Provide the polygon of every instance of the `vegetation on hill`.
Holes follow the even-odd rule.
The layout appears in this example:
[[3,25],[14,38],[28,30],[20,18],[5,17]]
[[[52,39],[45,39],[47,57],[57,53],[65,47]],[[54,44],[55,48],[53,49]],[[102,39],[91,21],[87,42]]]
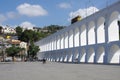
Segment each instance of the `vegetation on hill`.
[[36,31],[31,30],[27,30],[27,29],[23,31],[21,27],[20,26],[16,27],[16,32],[19,40],[27,42],[31,42],[29,41],[35,42],[43,38],[56,32],[61,29],[65,28],[65,26],[51,25],[49,26],[47,26],[43,28],[39,28],[41,29]]
[[20,26],[16,27],[16,33],[18,37],[19,40],[24,41],[28,43],[28,58],[31,59],[35,58],[37,54],[37,53],[40,49],[39,50],[39,46],[35,46],[33,43],[45,37],[58,31],[59,30],[65,28],[62,26],[55,25],[52,25],[45,27],[41,29],[40,27],[40,30],[35,31],[33,30],[27,30],[27,29],[23,31],[21,27]]

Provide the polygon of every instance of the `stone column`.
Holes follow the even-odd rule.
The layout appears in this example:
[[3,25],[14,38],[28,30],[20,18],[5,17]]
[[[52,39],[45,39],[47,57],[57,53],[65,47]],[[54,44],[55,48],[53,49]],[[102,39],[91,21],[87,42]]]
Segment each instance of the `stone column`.
[[70,35],[69,37],[69,31],[68,34],[68,49],[69,47],[69,39]]
[[75,30],[73,30],[73,47],[75,47]]
[[104,26],[105,24],[104,30],[105,28],[104,32],[105,30],[105,43],[109,42],[108,41],[108,24],[109,26],[108,21],[109,21],[106,15]]
[[81,46],[81,29],[79,27],[79,46]]
[[59,38],[60,39],[59,44],[60,50],[61,48],[61,34]]
[[95,44],[99,43],[96,41],[98,41],[97,38],[97,31],[98,25],[97,27],[97,22],[95,20],[95,30],[94,28],[95,34]]
[[65,49],[65,33],[63,36],[63,49]]
[[88,26],[89,26],[86,22],[86,45],[88,45]]

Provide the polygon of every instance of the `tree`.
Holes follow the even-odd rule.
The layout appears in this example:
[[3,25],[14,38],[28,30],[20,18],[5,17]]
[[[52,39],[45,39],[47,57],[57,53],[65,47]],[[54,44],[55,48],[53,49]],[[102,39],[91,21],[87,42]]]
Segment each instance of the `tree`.
[[20,48],[20,52],[19,55],[23,62],[25,60],[26,56],[25,52],[25,48]]
[[23,32],[22,33],[20,37],[20,40],[23,41],[28,42],[29,44],[29,42],[34,40],[34,32],[31,30],[26,30]]
[[6,51],[7,55],[12,57],[13,62],[14,61],[14,57],[20,52],[21,49],[22,48],[13,46],[6,49]]
[[0,35],[2,32],[3,27],[1,25],[0,27]]
[[16,33],[18,37],[19,40],[21,35],[22,34],[23,30],[20,26],[17,26],[16,29]]
[[39,46],[35,46],[32,42],[31,45],[29,47],[29,52],[28,50],[29,56],[29,57],[33,58],[32,59],[36,57],[37,53],[40,49],[39,50]]

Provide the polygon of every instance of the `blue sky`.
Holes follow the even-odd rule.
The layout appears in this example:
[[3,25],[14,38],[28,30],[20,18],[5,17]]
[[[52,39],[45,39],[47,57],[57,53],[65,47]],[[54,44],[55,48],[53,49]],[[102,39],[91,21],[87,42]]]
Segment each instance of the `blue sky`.
[[[76,16],[77,15],[82,15],[84,19],[85,15],[84,11],[88,9],[88,14],[91,13],[91,14],[95,12],[96,11],[98,11],[103,8],[119,0],[0,0],[0,25],[5,25],[16,26],[20,25],[21,26],[28,26],[32,27],[33,26],[42,27],[47,26],[52,24],[55,25],[63,25],[67,26],[70,25],[70,19]],[[92,12],[89,11],[93,10],[92,11]],[[108,3],[105,2],[107,1]]]

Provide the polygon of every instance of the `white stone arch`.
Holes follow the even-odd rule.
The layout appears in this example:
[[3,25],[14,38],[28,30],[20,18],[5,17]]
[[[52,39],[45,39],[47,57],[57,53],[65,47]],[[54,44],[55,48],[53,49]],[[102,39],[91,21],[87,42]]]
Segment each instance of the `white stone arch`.
[[54,47],[53,50],[56,50],[56,35],[54,38],[54,42],[52,43],[54,43]]
[[97,43],[104,43],[105,41],[105,33],[104,29],[105,19],[104,17],[100,17],[97,22]]
[[89,63],[93,63],[94,61],[95,52],[93,47],[91,47],[88,49],[87,56],[87,62]]
[[70,30],[69,33],[69,48],[73,47],[73,30]]
[[118,45],[115,44],[111,46],[109,50],[108,57],[108,63],[120,63],[120,49]]
[[79,46],[79,28],[77,28],[79,27],[75,28],[74,33],[74,43],[75,47]]
[[51,39],[51,50],[55,49],[54,48],[54,41],[52,37]]
[[96,54],[96,62],[99,63],[103,63],[104,62],[105,50],[103,46],[99,46],[101,47],[98,47]]
[[48,41],[47,43],[46,41],[46,50],[49,51]]
[[60,36],[58,36],[57,39],[57,49],[60,49]]
[[84,48],[82,48],[79,56],[80,58],[80,62],[85,62],[86,52]]
[[64,53],[65,57],[64,55],[64,62],[68,62],[67,61],[68,56],[66,50]]
[[77,50],[76,48],[73,54],[74,54],[73,60],[78,60],[79,54],[78,48]]
[[80,30],[81,30],[80,38],[81,40],[80,39],[81,46],[86,45],[87,44],[86,35],[86,25],[82,25]]
[[118,20],[119,12],[117,11],[116,11],[112,12],[112,14],[110,16],[108,30],[108,38],[109,42],[114,41],[118,41],[119,39],[119,31]]
[[66,32],[65,35],[65,48],[68,48],[68,32]]
[[64,47],[64,35],[61,35],[61,41],[60,39],[61,43],[60,41],[61,49],[65,48]]
[[88,25],[88,44],[95,44],[95,24],[92,20]]
[[63,52],[58,53],[60,54],[60,62],[64,61],[63,60]]
[[60,54],[61,53],[57,52],[56,51],[57,55],[56,61],[60,61]]
[[71,49],[69,52],[68,50],[68,61],[67,59],[68,62],[72,62],[72,60],[73,54]]

